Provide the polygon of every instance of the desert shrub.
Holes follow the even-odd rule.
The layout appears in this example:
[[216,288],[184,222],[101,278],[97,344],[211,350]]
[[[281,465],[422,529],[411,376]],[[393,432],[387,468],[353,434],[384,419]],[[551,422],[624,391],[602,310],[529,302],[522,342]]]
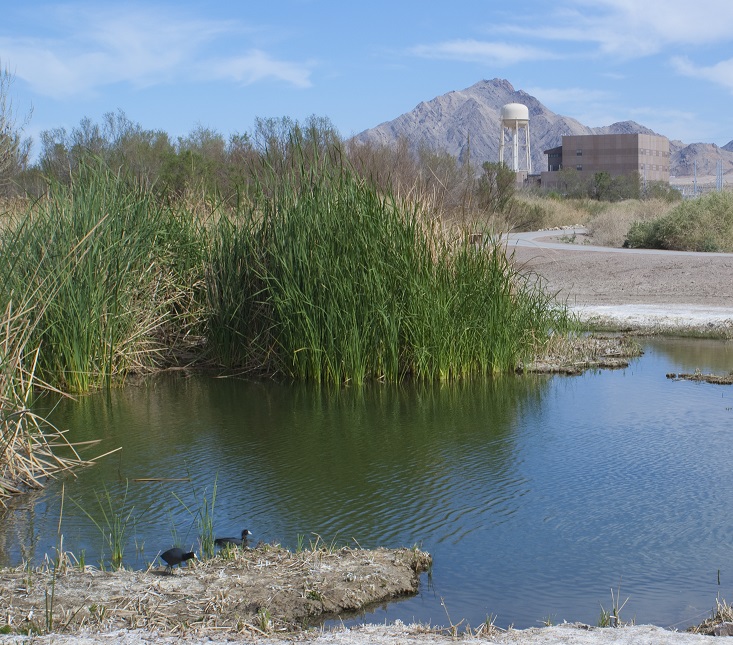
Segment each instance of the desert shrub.
[[628,200],[612,203],[596,203],[604,206],[591,216],[586,225],[595,243],[604,246],[621,247],[624,243],[633,224],[637,222],[647,222],[658,218],[667,213],[672,207],[670,202],[660,199],[646,199],[644,200]]
[[667,182],[655,181],[647,183],[642,192],[642,195],[645,200],[662,200],[671,203],[675,203],[682,200],[682,193]]
[[506,229],[516,231],[527,231],[540,230],[548,227],[548,210],[542,202],[538,201],[528,201],[516,199],[512,201],[505,214],[504,218],[507,224]]
[[476,188],[479,208],[490,213],[505,213],[512,203],[516,190],[516,173],[504,164],[485,162],[482,166],[483,172],[480,176]]
[[715,252],[733,252],[733,195],[728,193],[713,193],[694,200],[684,201],[667,214],[651,221],[634,223],[631,227],[627,237],[626,245],[633,248],[653,248],[675,250]]
[[548,194],[536,195],[538,194],[518,193],[512,204],[509,213],[516,230],[538,230],[585,224],[596,208],[602,208],[607,205],[588,199],[568,199]]

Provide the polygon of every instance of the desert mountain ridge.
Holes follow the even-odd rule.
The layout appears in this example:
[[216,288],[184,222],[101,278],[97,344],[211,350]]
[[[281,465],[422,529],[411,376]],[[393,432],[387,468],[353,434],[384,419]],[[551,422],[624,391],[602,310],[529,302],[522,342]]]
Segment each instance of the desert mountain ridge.
[[[419,104],[411,111],[354,136],[356,142],[370,142],[389,146],[404,138],[415,152],[422,147],[437,151],[445,151],[463,161],[469,153],[471,162],[479,165],[485,161],[498,161],[500,128],[500,112],[503,105],[514,102],[526,105],[529,110],[530,143],[533,173],[547,169],[547,159],[543,151],[561,145],[563,135],[642,133],[660,134],[634,121],[624,121],[601,127],[589,127],[572,118],[554,113],[533,96],[521,90],[516,90],[508,80],[496,78],[492,80],[482,80],[463,90],[452,91]],[[698,176],[715,175],[718,161],[723,160],[723,174],[733,173],[733,140],[721,148],[714,144],[699,143],[686,144],[678,140],[670,140],[671,163],[670,174],[674,177],[693,175],[696,161]]]

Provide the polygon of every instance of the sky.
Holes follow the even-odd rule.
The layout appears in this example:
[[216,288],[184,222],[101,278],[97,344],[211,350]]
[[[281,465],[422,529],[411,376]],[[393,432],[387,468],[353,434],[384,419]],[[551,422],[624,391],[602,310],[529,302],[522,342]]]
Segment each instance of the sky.
[[301,122],[310,116],[327,117],[345,138],[392,119],[441,94],[466,88],[483,79],[502,78],[539,99],[548,109],[594,127],[632,119],[671,139],[724,145],[733,139],[733,0],[526,0],[522,2],[486,0],[372,0],[368,2],[319,0],[266,0],[42,2],[27,0],[4,4],[0,26],[0,66],[13,77],[8,94],[18,123],[25,122],[24,134],[34,140],[34,154],[38,154],[40,132],[61,127],[72,130],[84,117],[101,124],[105,113],[120,111],[147,130],[163,130],[176,139],[204,126],[226,136],[252,132],[256,118],[287,117]]

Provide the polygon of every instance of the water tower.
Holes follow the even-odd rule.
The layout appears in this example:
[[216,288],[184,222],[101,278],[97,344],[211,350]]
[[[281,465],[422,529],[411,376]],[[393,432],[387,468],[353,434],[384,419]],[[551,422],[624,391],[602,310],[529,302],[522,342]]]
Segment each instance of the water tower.
[[512,163],[509,167],[516,172],[520,172],[519,151],[519,132],[522,127],[524,132],[525,161],[523,171],[531,174],[530,134],[529,136],[529,112],[527,106],[517,103],[510,103],[505,105],[501,109],[501,120],[499,156],[499,163],[504,163],[504,152],[505,130],[510,130],[513,140],[513,154]]

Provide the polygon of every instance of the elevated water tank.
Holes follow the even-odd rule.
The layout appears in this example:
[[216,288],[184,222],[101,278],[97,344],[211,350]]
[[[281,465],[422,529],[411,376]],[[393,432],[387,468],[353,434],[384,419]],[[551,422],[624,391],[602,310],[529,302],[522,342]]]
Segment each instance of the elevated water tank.
[[506,124],[505,127],[512,127],[514,122],[519,122],[523,125],[529,122],[529,111],[526,105],[515,103],[510,103],[505,105],[501,109],[501,117],[503,124]]
[[[531,173],[531,159],[529,129],[529,111],[526,105],[518,103],[505,104],[501,109],[500,114],[501,121],[500,128],[499,153],[499,163],[504,163],[504,150],[505,130],[509,130],[511,134],[513,142],[513,157],[510,165],[511,169],[518,173],[521,170]],[[524,128],[524,146],[525,150],[524,161],[524,168],[520,169],[519,140],[520,142],[519,131]]]

